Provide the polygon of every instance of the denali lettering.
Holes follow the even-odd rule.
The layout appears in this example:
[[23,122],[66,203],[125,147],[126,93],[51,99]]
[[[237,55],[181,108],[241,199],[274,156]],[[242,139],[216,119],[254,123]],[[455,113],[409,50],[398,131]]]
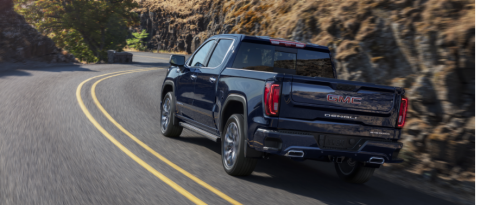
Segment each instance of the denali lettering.
[[324,116],[326,117],[339,118],[353,119],[357,119],[357,117],[351,116],[340,115],[330,114],[325,114]]
[[390,133],[379,132],[372,131],[369,133],[373,134],[384,135],[390,135]]
[[327,101],[339,102],[351,104],[361,104],[360,100],[362,100],[362,98],[358,97],[354,97],[348,96],[344,97],[340,95],[334,95],[330,94],[328,95],[327,96]]

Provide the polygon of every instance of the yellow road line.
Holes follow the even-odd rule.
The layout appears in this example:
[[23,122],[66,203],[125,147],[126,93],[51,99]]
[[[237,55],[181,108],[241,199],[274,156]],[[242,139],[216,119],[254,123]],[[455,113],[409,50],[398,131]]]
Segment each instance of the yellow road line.
[[92,85],[91,90],[92,97],[94,102],[102,113],[116,126],[124,133],[141,146],[145,149],[164,162],[173,168],[199,184],[217,195],[232,204],[242,204],[235,200],[203,181],[181,168],[161,155],[155,151],[147,145],[141,141],[128,131],[115,120],[103,107],[98,100],[96,96],[95,89],[98,84],[102,81],[106,79],[120,75],[126,74],[127,73],[122,73],[103,78],[97,81]]
[[[164,182],[181,194],[196,204],[207,204],[190,193],[168,178],[156,170],[138,157],[130,151],[119,142],[111,135],[95,120],[86,107],[81,97],[81,89],[84,84],[90,80],[97,77],[103,76],[109,74],[105,74],[90,78],[84,81],[77,87],[76,94],[77,99],[80,106],[82,110],[87,117],[96,128],[106,137],[121,150],[125,153],[135,161],[157,177]],[[137,72],[141,71],[133,71],[131,72],[125,72],[121,74]],[[118,71],[114,73],[119,73]],[[108,73],[111,74],[113,73]]]

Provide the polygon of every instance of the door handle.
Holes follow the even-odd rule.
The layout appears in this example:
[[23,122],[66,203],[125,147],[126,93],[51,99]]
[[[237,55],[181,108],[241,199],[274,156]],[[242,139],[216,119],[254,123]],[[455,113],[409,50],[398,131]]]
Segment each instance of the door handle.
[[192,74],[191,77],[192,80],[194,80],[198,77],[196,75]]
[[212,84],[213,83],[216,81],[216,78],[212,77],[211,76],[209,80]]

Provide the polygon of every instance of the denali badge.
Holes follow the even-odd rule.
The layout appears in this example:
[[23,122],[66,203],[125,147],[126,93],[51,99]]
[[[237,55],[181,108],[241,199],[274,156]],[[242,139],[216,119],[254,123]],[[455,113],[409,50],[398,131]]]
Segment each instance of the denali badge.
[[362,98],[358,97],[354,97],[348,96],[344,97],[340,95],[334,95],[330,94],[328,95],[327,96],[327,101],[339,102],[351,104],[361,104],[360,100],[362,100]]
[[390,133],[381,132],[372,131],[369,133],[373,134],[384,135],[390,135]]
[[351,116],[342,115],[330,114],[326,114],[323,116],[327,117],[338,118],[353,119],[357,119],[357,117]]

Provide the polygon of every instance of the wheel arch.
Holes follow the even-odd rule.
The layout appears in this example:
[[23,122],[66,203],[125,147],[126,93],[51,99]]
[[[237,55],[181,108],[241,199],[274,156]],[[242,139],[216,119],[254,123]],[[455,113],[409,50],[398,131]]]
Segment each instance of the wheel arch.
[[256,158],[262,157],[263,153],[255,150],[248,145],[248,117],[247,100],[243,95],[234,93],[235,94],[229,94],[224,102],[224,107],[223,105],[220,114],[219,130],[222,137],[223,133],[223,129],[229,117],[233,114],[242,114],[244,117],[244,126],[243,130],[245,137],[244,145],[245,150],[244,151],[245,157]]
[[162,102],[165,96],[168,92],[172,92],[174,93],[174,97],[176,97],[175,94],[175,89],[174,82],[171,80],[166,80],[163,85],[161,93],[161,99],[160,97],[161,102]]

